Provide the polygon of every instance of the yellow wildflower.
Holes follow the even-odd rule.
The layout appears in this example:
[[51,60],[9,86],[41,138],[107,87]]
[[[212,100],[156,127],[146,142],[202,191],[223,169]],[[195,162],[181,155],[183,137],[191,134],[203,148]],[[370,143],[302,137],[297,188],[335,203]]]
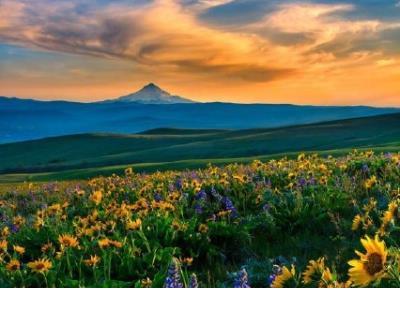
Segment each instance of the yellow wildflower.
[[75,237],[71,235],[65,234],[59,236],[58,240],[60,244],[61,248],[75,248],[79,246],[79,243],[76,237]]
[[92,267],[96,266],[101,260],[101,258],[96,255],[90,255],[90,258],[84,260],[84,264],[87,266]]
[[286,287],[286,286],[290,280],[294,279],[295,275],[295,269],[294,265],[292,265],[290,271],[285,265],[282,269],[282,273],[277,276],[276,277],[271,286],[273,288],[282,288]]
[[38,259],[27,264],[27,265],[31,270],[33,272],[40,273],[44,273],[51,269],[52,265],[51,261],[47,259]]
[[90,197],[91,200],[97,205],[99,205],[101,203],[103,196],[103,195],[102,191],[95,191],[95,193],[94,191]]
[[129,220],[128,221],[126,224],[126,229],[131,230],[136,230],[140,229],[140,228],[142,224],[142,223],[141,219],[136,219],[135,221]]
[[347,263],[353,267],[349,269],[349,273],[350,281],[354,282],[354,285],[359,286],[366,286],[372,282],[382,278],[385,274],[385,265],[387,257],[387,252],[386,247],[384,242],[379,240],[379,237],[376,235],[374,239],[370,239],[367,235],[365,239],[361,239],[361,242],[367,253],[364,254],[360,252],[356,251],[356,254],[361,258],[357,260],[352,260]]
[[13,259],[6,265],[6,269],[10,271],[16,271],[20,269],[20,265],[21,265],[19,261],[15,259]]
[[23,255],[25,252],[25,248],[21,246],[15,245],[13,247],[14,251],[20,255]]

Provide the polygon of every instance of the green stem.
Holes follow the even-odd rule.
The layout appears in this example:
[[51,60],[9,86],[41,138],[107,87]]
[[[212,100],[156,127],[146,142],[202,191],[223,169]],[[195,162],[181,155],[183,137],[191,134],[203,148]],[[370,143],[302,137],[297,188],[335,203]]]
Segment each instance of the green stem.
[[43,275],[45,282],[46,288],[48,288],[48,283],[46,273],[40,273]]
[[69,251],[67,249],[66,254],[67,266],[70,278],[71,278],[72,281],[73,278],[72,269],[71,267],[69,255]]
[[97,285],[98,280],[97,279],[97,275],[96,268],[94,265],[92,268],[94,280],[95,286]]
[[111,268],[112,256],[110,252],[108,263],[108,280],[111,280]]

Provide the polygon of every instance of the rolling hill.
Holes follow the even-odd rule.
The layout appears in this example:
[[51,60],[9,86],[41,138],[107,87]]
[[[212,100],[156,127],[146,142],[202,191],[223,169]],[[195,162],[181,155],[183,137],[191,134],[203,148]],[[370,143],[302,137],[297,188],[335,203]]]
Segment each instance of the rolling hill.
[[[264,156],[268,157],[306,151],[329,151],[339,153],[354,148],[375,148],[381,150],[400,151],[400,113],[378,116],[285,127],[273,129],[229,130],[194,130],[160,129],[132,135],[100,134],[89,134],[65,136],[32,141],[0,145],[1,162],[0,169],[1,174],[22,173],[55,172],[80,169],[90,169],[91,173],[96,173],[96,169],[100,168],[134,164],[143,168],[141,170],[185,168],[204,165],[210,162],[222,163]],[[79,171],[74,174],[79,175]]]
[[149,84],[142,89],[135,93],[115,99],[87,104],[61,101],[44,102],[27,99],[8,98],[0,97],[0,143],[6,143],[51,137],[98,132],[106,133],[131,134],[157,128],[227,129],[234,130],[253,128],[273,128],[327,121],[379,115],[390,113],[400,112],[397,108],[378,108],[363,106],[302,106],[286,104],[255,104],[211,103],[198,103],[178,96],[172,95],[153,84]]

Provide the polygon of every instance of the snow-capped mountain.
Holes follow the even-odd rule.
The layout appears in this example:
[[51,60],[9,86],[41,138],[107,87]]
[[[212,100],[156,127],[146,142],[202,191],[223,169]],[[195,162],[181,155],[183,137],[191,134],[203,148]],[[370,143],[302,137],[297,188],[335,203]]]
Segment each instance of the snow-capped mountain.
[[134,93],[124,96],[118,98],[113,101],[122,102],[129,102],[150,103],[154,104],[161,103],[194,103],[194,101],[188,99],[173,95],[162,89],[153,83],[150,83],[138,91]]

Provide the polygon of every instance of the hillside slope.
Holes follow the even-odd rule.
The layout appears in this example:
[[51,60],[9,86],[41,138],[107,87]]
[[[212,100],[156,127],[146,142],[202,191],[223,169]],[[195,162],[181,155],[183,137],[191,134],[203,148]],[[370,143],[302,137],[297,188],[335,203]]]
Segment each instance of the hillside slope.
[[350,148],[390,146],[395,148],[400,146],[400,113],[379,116],[362,118],[272,129],[261,129],[226,131],[213,131],[165,129],[155,130],[134,135],[96,134],[72,135],[25,142],[0,145],[0,173],[55,171],[71,169],[86,168],[139,163],[157,163],[188,160],[215,159],[225,159],[243,157],[249,157],[305,151],[320,151]]
[[45,102],[0,97],[0,143],[7,143],[67,135],[101,132],[111,132],[121,134],[130,134],[158,128],[224,129],[238,130],[252,128],[273,128],[327,121],[380,115],[400,112],[400,109],[357,106],[338,107],[332,106],[301,106],[285,104],[242,104],[220,103],[162,103],[158,101],[135,102],[114,100],[109,102],[83,104],[59,101]]

